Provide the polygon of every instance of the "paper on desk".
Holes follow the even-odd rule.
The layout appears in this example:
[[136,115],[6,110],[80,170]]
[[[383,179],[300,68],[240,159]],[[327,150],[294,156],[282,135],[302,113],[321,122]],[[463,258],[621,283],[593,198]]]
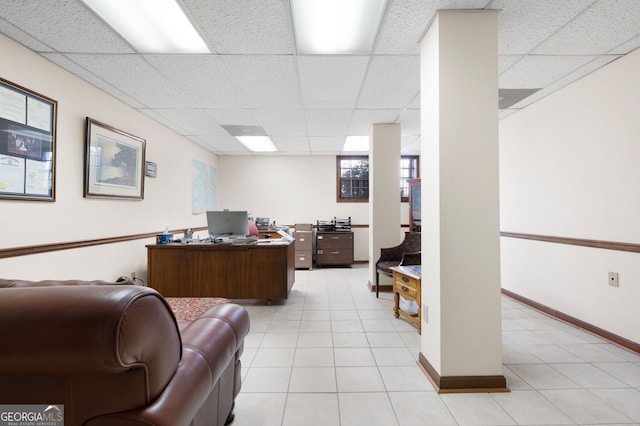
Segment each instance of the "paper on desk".
[[268,239],[259,239],[257,243],[260,244],[273,244],[277,245],[288,244],[289,241],[288,241],[283,238],[279,238],[273,239],[274,238],[270,238]]
[[276,232],[284,238],[282,239],[286,239],[288,241],[292,241],[295,239],[285,231],[283,230],[279,230]]

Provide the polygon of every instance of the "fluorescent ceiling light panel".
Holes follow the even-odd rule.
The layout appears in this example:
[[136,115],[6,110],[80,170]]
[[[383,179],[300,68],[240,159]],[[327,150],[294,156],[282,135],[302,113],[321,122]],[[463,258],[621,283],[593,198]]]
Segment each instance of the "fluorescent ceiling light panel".
[[271,152],[278,151],[276,147],[267,135],[266,131],[261,126],[229,125],[222,125],[223,128],[240,142],[248,149],[255,152]]
[[291,0],[295,34],[299,53],[304,54],[370,54],[373,44],[385,7],[386,0]]
[[343,151],[369,151],[369,136],[347,136],[345,143],[343,147]]
[[271,152],[278,151],[276,147],[273,143],[268,136],[235,136],[237,140],[241,142],[248,150],[256,152]]
[[175,0],[81,0],[141,53],[210,53],[207,46]]

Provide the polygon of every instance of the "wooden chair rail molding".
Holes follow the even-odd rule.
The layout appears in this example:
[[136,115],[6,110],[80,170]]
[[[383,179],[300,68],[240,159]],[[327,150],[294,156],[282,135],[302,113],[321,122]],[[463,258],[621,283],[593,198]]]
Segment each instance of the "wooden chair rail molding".
[[640,244],[625,243],[596,240],[582,239],[562,237],[549,236],[530,234],[507,232],[499,232],[502,237],[526,239],[547,242],[572,245],[582,246],[602,249],[622,251],[640,253]]
[[[31,255],[70,249],[74,249],[98,245],[117,243],[150,238],[155,238],[157,232],[146,233],[89,240],[55,243],[0,249],[0,259],[27,255]],[[168,231],[175,234],[181,234],[185,228],[170,230]],[[368,228],[368,224],[358,225],[352,225],[352,228]],[[195,231],[205,231],[208,227],[191,228]],[[286,225],[293,229],[295,225]]]
[[[37,245],[0,249],[0,259],[20,256],[37,254],[62,250],[73,249],[97,245],[108,244],[130,241],[155,237],[156,233],[145,233],[132,235],[89,240]],[[636,244],[572,238],[548,236],[509,232],[501,232],[500,235],[504,237],[527,239],[548,242],[575,245],[597,248],[640,253],[640,244]],[[352,228],[368,228],[369,224],[362,224],[356,225],[352,224]],[[172,233],[182,233],[183,229],[171,230]],[[196,231],[206,230],[206,227],[192,228]],[[402,224],[401,227],[407,227],[408,225]]]
[[[155,238],[157,232],[147,233],[97,239],[68,242],[46,244],[0,249],[0,259],[28,255],[71,249],[107,244],[117,243],[150,238]],[[200,227],[192,229],[195,231],[207,230],[207,227]],[[172,233],[182,233],[184,229],[168,231]]]

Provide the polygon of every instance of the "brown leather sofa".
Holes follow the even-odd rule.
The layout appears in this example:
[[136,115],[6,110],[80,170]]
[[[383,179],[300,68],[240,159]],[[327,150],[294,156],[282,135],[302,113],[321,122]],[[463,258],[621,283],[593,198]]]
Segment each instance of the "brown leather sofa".
[[233,420],[234,401],[240,390],[240,357],[249,327],[248,313],[243,307],[231,303],[216,305],[180,330],[175,318],[165,299],[153,289],[129,284],[126,280],[118,285],[101,281],[36,281],[0,280],[0,404],[56,404],[64,408],[65,425],[115,426],[120,425],[224,425]]

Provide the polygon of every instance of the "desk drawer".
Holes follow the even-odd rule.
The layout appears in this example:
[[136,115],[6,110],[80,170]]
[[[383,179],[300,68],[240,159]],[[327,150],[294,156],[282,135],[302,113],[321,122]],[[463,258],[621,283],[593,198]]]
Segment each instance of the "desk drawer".
[[316,263],[321,264],[353,264],[353,251],[350,249],[321,249],[316,251]]
[[417,289],[418,287],[417,280],[409,277],[396,275],[394,279],[394,284],[396,291],[407,296],[415,298],[417,295]]
[[351,248],[353,245],[353,239],[352,234],[347,235],[333,234],[327,235],[318,235],[317,237],[316,244],[318,248],[326,249],[343,248]]
[[296,249],[295,256],[295,268],[311,268],[312,266],[312,253],[310,250],[306,251],[297,251]]
[[296,238],[295,243],[295,247],[296,251],[303,251],[312,250],[313,243],[312,238],[310,232],[294,232],[293,236]]
[[417,296],[417,291],[415,288],[409,287],[401,283],[397,282],[395,284],[395,290],[400,294],[406,297],[411,297],[409,298],[415,299]]

